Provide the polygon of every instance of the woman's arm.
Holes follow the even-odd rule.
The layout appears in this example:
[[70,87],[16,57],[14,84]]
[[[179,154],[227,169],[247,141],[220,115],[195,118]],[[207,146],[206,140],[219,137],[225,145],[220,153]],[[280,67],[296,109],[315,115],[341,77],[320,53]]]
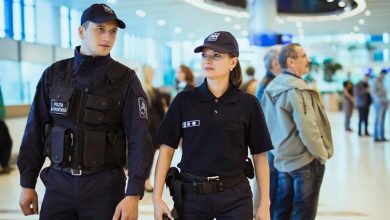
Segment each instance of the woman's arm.
[[165,203],[162,198],[162,195],[166,177],[171,164],[175,149],[166,145],[161,145],[159,152],[159,154],[156,166],[155,174],[154,187],[153,196],[154,212],[154,216],[156,220],[161,220],[164,213],[166,213],[171,217],[169,208]]
[[260,204],[255,217],[256,220],[270,220],[270,209],[269,186],[270,181],[269,170],[269,166],[268,164],[267,153],[265,152],[262,153],[253,155],[253,158],[256,176],[259,192],[259,200],[260,198],[259,204]]

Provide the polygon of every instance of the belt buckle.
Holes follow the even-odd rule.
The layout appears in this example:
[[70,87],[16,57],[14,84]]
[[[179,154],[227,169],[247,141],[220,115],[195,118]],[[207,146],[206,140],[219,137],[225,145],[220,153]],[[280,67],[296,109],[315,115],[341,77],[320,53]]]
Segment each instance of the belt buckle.
[[219,181],[219,178],[221,177],[217,176],[210,176],[212,177],[207,177],[207,181],[210,181],[208,182],[213,181]]
[[71,167],[71,174],[74,176],[81,176],[82,174],[82,170],[76,169],[72,169]]

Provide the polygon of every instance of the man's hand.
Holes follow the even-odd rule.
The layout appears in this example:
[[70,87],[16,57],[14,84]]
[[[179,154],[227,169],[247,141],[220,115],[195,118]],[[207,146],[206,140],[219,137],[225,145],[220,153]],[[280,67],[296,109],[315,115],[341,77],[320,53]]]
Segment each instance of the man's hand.
[[39,214],[38,201],[38,196],[35,190],[36,189],[28,188],[22,188],[19,204],[24,215],[26,216],[28,215]]
[[117,205],[113,218],[113,220],[137,220],[138,218],[138,206],[140,197],[138,196],[127,196]]

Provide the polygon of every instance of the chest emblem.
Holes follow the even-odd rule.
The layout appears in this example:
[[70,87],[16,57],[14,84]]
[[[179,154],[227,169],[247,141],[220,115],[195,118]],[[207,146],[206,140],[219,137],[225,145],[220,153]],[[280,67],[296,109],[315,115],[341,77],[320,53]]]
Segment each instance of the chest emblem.
[[69,102],[67,101],[55,100],[51,100],[51,105],[50,112],[53,114],[68,115],[68,110]]
[[194,120],[190,121],[187,121],[182,123],[182,128],[185,128],[196,127],[200,126],[200,120]]

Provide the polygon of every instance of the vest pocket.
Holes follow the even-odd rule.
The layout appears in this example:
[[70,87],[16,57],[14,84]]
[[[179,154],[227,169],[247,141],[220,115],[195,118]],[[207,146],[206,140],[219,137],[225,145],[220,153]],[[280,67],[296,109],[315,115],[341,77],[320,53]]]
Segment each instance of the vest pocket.
[[86,132],[85,130],[84,143],[84,164],[86,167],[90,167],[94,168],[99,167],[104,165],[105,157],[106,139],[106,135],[104,131],[95,131],[87,130]]
[[84,122],[96,125],[99,125],[104,123],[104,113],[98,111],[90,110],[86,109],[85,111],[84,118],[83,117]]

